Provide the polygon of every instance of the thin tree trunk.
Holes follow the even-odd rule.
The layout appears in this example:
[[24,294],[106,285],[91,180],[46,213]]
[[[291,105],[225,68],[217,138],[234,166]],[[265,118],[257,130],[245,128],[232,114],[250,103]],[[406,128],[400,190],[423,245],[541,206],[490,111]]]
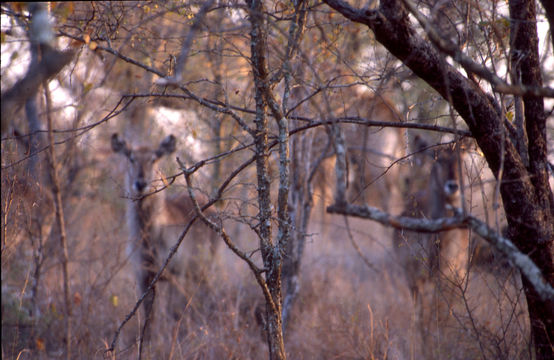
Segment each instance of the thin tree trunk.
[[46,101],[46,111],[48,130],[49,151],[48,156],[50,169],[52,190],[54,201],[56,221],[59,228],[60,243],[62,251],[61,260],[63,279],[63,288],[65,307],[66,333],[65,331],[66,343],[66,358],[71,359],[71,340],[72,336],[71,323],[71,310],[70,289],[68,269],[68,253],[65,223],[60,184],[58,177],[55,153],[53,130],[51,112],[51,100],[47,80],[43,84]]
[[[271,205],[269,167],[268,161],[269,155],[268,137],[269,127],[266,115],[266,103],[269,99],[269,91],[267,67],[265,55],[267,49],[263,13],[263,6],[260,0],[247,1],[251,25],[251,56],[255,87],[256,115],[256,133],[255,138],[259,215],[259,235],[261,252],[265,270],[266,282],[271,298],[266,300],[267,318],[267,337],[270,359],[286,359],[282,328],[282,317],[281,268],[284,248],[282,246],[286,238],[286,227],[291,224],[283,224],[284,218],[288,218],[286,205],[278,210],[279,214],[279,239],[275,245],[272,240],[271,221]],[[284,145],[280,140],[280,152],[287,152],[284,156],[288,156],[288,143]],[[279,206],[281,206],[282,196],[287,201],[281,189],[279,195]],[[274,115],[280,123],[287,120]],[[288,132],[284,141],[288,142]],[[275,105],[270,107],[275,112]]]

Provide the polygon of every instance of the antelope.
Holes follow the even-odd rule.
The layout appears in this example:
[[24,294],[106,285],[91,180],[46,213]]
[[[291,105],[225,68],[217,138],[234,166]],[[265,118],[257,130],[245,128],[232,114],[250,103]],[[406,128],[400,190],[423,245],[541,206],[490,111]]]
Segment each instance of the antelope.
[[[160,159],[175,152],[176,148],[176,139],[172,134],[163,139],[157,148],[145,147],[131,148],[117,133],[111,136],[111,147],[113,151],[126,157],[126,170],[125,189],[127,200],[126,217],[129,236],[127,244],[127,252],[135,273],[138,289],[141,294],[145,293],[162,264],[170,249],[186,225],[195,215],[192,201],[188,195],[166,196],[164,191],[157,191],[155,179],[160,178],[157,164]],[[175,259],[170,263],[169,272],[172,277],[165,280],[173,280],[183,276],[198,283],[203,275],[199,269],[206,266],[215,251],[215,238],[207,227],[197,220],[186,237],[192,240],[181,245]],[[143,306],[145,321],[142,337],[144,337],[146,326],[153,314],[155,289],[144,298]],[[180,285],[176,281],[172,281],[172,285]]]
[[[428,305],[424,300],[429,294],[429,286],[441,277],[456,282],[463,278],[467,267],[469,239],[469,232],[465,229],[455,229],[432,234],[401,230],[394,230],[393,243],[397,259],[404,271],[406,280],[411,291],[420,326],[428,326],[423,309]],[[431,166],[429,175],[423,189],[408,197],[403,216],[434,219],[452,216],[454,208],[461,208],[461,167],[460,150],[453,147],[446,146],[433,151],[434,161]],[[426,169],[425,164],[420,164],[421,168]]]

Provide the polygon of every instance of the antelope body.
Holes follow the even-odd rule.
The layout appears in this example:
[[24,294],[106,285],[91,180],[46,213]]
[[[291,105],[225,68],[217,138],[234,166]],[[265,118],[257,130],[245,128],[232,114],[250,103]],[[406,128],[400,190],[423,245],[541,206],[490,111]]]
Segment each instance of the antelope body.
[[[380,207],[386,211],[397,212],[397,208],[401,202],[399,188],[397,181],[400,175],[398,166],[391,166],[393,162],[402,157],[405,150],[404,137],[400,128],[384,127],[380,128],[347,124],[343,124],[342,128],[347,142],[348,182],[347,197],[349,202],[372,205]],[[346,115],[364,118],[371,121],[392,122],[399,122],[403,120],[393,103],[385,95],[362,96],[353,103],[350,109],[346,110]]]
[[[379,207],[387,211],[397,213],[401,211],[400,179],[399,166],[393,166],[395,161],[402,157],[405,151],[405,140],[400,128],[390,127],[362,126],[358,123],[354,124],[342,123],[339,126],[345,141],[346,153],[347,179],[346,197],[349,202],[359,204],[366,204]],[[390,99],[384,94],[371,95],[364,93],[357,95],[349,93],[344,94],[344,98],[348,99],[347,103],[334,104],[333,112],[335,116],[359,120],[365,119],[373,121],[388,122],[399,122],[403,119]],[[328,139],[330,129],[326,129],[326,134],[322,131],[314,136],[311,152],[312,159],[318,159],[322,153],[326,154],[314,179],[315,198],[321,198],[325,204],[332,203],[331,195],[327,190],[335,188],[334,178],[327,175],[334,172],[335,162],[333,145],[334,141]]]
[[[395,230],[393,239],[393,243],[397,259],[404,271],[407,282],[412,294],[420,326],[427,328],[430,324],[429,313],[429,295],[435,292],[439,279],[448,279],[441,284],[457,283],[464,277],[467,266],[469,239],[469,232],[465,229],[454,229],[437,233],[424,233],[401,230]],[[430,174],[426,181],[420,182],[426,185],[418,192],[408,197],[403,216],[433,219],[453,216],[453,209],[461,207],[461,166],[460,151],[451,147],[443,147],[433,152],[434,160],[430,168]],[[443,290],[442,296],[449,292]],[[448,297],[441,296],[441,301]],[[420,164],[423,169],[428,168]]]
[[[126,217],[129,236],[127,244],[127,251],[134,270],[140,295],[145,293],[168,254],[170,249],[177,241],[179,235],[187,224],[196,214],[189,195],[166,196],[164,191],[159,191],[163,183],[155,180],[161,178],[157,166],[158,160],[176,150],[176,138],[172,135],[166,137],[157,148],[144,147],[132,148],[115,133],[111,139],[112,150],[126,157],[125,195],[127,199]],[[183,279],[199,282],[204,275],[200,270],[207,267],[215,250],[215,238],[207,227],[197,221],[193,226],[178,251],[175,258],[170,262],[166,277],[183,292],[183,288],[178,282]],[[155,291],[153,291],[144,298],[145,326],[152,315]]]

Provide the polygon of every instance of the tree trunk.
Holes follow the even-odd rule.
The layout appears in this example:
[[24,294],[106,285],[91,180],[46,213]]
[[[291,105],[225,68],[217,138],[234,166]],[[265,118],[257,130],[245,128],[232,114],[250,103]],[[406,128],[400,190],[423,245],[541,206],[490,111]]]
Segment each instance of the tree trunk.
[[[503,191],[502,195],[508,217],[510,233],[518,247],[530,256],[543,272],[549,284],[554,284],[553,244],[554,232],[554,199],[548,182],[546,131],[546,117],[543,98],[527,96],[523,98],[525,125],[528,138],[529,170],[530,183],[525,190],[529,193],[526,204],[515,199],[510,192]],[[523,85],[542,87],[538,49],[535,2],[527,0],[510,0],[511,29],[510,29],[512,66],[517,78]],[[554,359],[554,298],[543,302],[525,278],[523,282],[527,300],[533,340],[537,359]],[[531,220],[525,219],[530,216],[525,213],[526,209],[532,210]],[[522,59],[519,54],[527,54]]]
[[[264,13],[261,1],[252,0],[247,2],[249,9],[251,28],[251,57],[255,88],[256,114],[255,122],[256,126],[255,144],[258,191],[259,219],[259,228],[258,232],[262,257],[264,265],[267,286],[271,297],[266,299],[267,319],[266,328],[270,359],[286,359],[282,329],[282,313],[281,274],[283,243],[287,239],[283,232],[283,211],[286,217],[287,209],[279,202],[279,230],[280,234],[277,244],[273,244],[271,226],[271,204],[269,167],[268,163],[269,153],[268,135],[269,129],[266,113],[266,103],[268,99],[268,77],[265,53],[267,49],[263,15]],[[282,187],[284,179],[279,179]],[[279,199],[282,196],[280,188]]]

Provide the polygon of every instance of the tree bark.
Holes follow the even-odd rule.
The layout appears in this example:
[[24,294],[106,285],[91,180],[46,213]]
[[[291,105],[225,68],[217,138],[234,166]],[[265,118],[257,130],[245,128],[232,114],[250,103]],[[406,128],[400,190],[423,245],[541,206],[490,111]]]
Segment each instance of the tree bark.
[[[260,240],[260,247],[265,270],[266,282],[271,298],[266,301],[267,326],[266,330],[270,359],[286,359],[282,327],[282,308],[281,275],[283,243],[286,239],[285,229],[287,225],[283,223],[283,217],[288,218],[286,206],[279,209],[280,236],[276,244],[273,244],[271,226],[271,205],[269,167],[268,161],[269,155],[269,148],[268,137],[269,127],[266,112],[266,103],[272,100],[269,95],[269,82],[265,54],[267,47],[263,15],[264,13],[261,1],[253,0],[247,2],[251,25],[251,57],[255,88],[256,114],[255,122],[256,128],[255,143],[257,178],[258,185],[259,225],[258,235]],[[279,206],[282,206],[281,199],[284,195],[285,204],[287,199],[287,194],[280,189],[279,200]],[[288,157],[288,147],[284,150],[280,145],[280,152],[287,152],[284,156]],[[271,104],[271,111],[276,112],[275,104]],[[276,117],[280,123],[287,120],[280,117]],[[288,132],[285,136],[288,144]],[[284,179],[280,179],[281,184]]]
[[[533,260],[545,273],[552,285],[554,279],[553,250],[554,199],[548,180],[546,130],[546,115],[544,111],[544,102],[542,98],[537,97],[523,96],[525,125],[528,138],[529,175],[532,186],[527,189],[533,202],[536,222],[528,225],[525,223],[519,224],[518,217],[525,214],[521,213],[522,209],[515,208],[508,214],[516,217],[509,222],[510,232],[521,249],[530,255]],[[522,85],[542,86],[538,48],[538,39],[536,25],[536,11],[534,1],[524,0],[510,0],[510,8],[511,26],[510,30],[512,66]],[[524,284],[531,324],[531,329],[536,351],[537,359],[552,359],[554,355],[554,299],[548,303],[543,305],[534,288],[524,278]],[[503,195],[504,203],[506,203],[509,194]],[[521,59],[520,54],[525,54]]]

